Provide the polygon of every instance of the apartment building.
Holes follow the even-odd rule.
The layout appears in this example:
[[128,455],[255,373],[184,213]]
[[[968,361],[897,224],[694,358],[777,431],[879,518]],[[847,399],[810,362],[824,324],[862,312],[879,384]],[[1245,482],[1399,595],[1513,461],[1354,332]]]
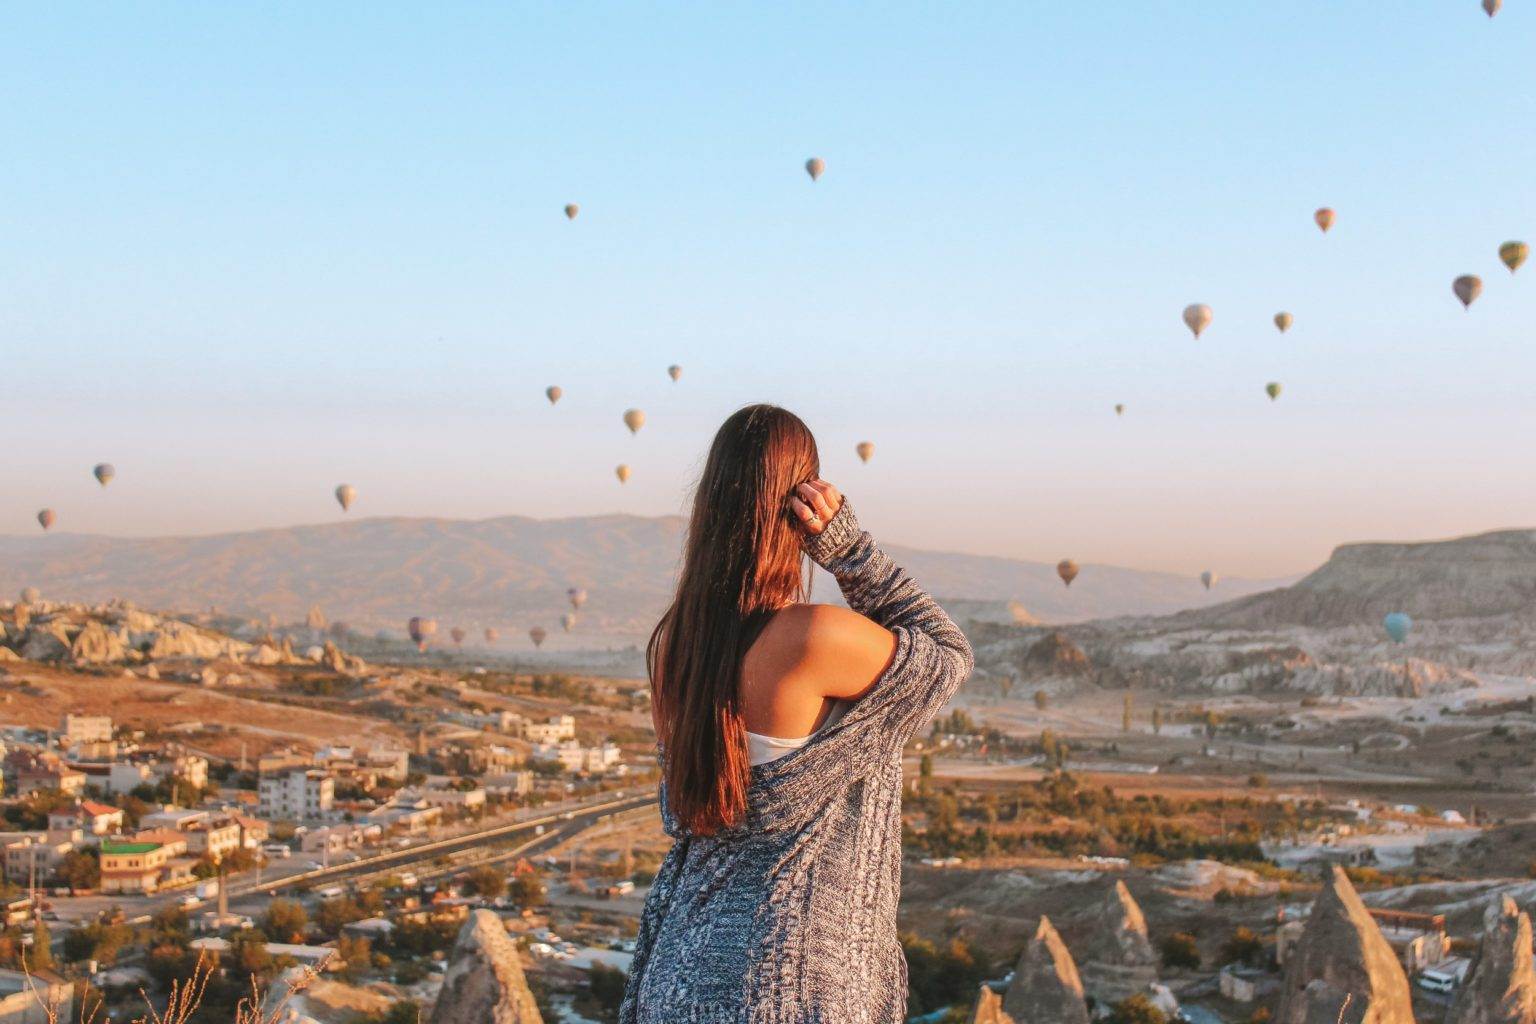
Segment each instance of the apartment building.
[[277,820],[309,820],[321,818],[330,812],[334,803],[334,779],[323,771],[316,769],[303,769],[262,776],[259,781],[258,798],[258,812],[262,818]]

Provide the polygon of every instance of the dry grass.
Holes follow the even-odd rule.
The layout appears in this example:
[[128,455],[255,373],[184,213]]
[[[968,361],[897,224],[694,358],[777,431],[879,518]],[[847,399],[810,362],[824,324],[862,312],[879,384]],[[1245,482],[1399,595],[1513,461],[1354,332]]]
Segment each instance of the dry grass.
[[[164,1006],[159,1009],[141,988],[140,995],[145,1005],[145,1013],[132,1018],[128,1024],[188,1024],[201,1005],[208,983],[219,967],[218,958],[200,955],[191,976],[173,981]],[[314,982],[326,966],[323,962],[315,966],[303,968],[301,975],[275,1004],[268,1005],[268,992],[264,991],[255,975],[250,976],[251,993],[237,1003],[231,1024],[278,1024],[285,1017],[290,1000]],[[47,1024],[113,1024],[99,995],[94,1002],[83,1000],[76,1022],[61,1022],[58,999],[49,1000],[39,988],[32,974],[23,962],[23,969],[35,1000],[45,1015]]]

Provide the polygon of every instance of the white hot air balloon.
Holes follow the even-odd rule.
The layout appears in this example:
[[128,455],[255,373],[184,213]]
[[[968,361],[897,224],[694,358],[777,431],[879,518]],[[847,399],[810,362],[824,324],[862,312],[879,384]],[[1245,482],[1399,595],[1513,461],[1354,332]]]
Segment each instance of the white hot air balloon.
[[1209,570],[1205,570],[1200,575],[1200,580],[1206,590],[1210,590],[1215,584],[1218,578],[1216,574]]
[[334,493],[336,500],[344,512],[349,511],[356,497],[356,491],[354,487],[348,484],[342,484],[337,486]]

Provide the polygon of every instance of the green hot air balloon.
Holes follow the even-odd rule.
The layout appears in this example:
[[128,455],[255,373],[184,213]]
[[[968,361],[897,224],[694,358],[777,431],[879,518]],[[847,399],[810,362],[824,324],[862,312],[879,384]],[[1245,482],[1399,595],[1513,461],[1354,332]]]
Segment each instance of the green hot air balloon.
[[1518,270],[1528,257],[1529,253],[1529,247],[1526,243],[1517,241],[1510,241],[1501,245],[1499,249],[1499,257],[1512,273]]
[[1272,401],[1277,400],[1281,393],[1282,387],[1280,383],[1276,382],[1270,382],[1265,385],[1265,392]]
[[1183,321],[1197,340],[1213,319],[1213,312],[1210,306],[1198,303],[1187,306],[1182,313]]
[[1466,309],[1480,296],[1483,285],[1481,279],[1475,275],[1463,275],[1455,279],[1453,283],[1453,292]]

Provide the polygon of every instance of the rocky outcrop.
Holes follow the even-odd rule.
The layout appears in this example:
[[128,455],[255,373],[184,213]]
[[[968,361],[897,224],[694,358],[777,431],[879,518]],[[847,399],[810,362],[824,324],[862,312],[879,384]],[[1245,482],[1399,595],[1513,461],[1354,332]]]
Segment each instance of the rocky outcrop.
[[45,623],[36,622],[28,626],[13,644],[13,648],[22,659],[40,662],[55,662],[67,659],[71,648],[70,639],[62,623],[54,621]]
[[1014,1018],[1003,1011],[1002,997],[984,983],[980,988],[976,1002],[968,1024],[1015,1024]]
[[71,654],[76,663],[89,664],[117,663],[126,660],[127,650],[121,634],[110,630],[97,619],[86,622],[76,635],[71,646]]
[[430,1019],[430,1024],[544,1024],[526,981],[515,946],[498,917],[491,910],[474,910],[459,933],[447,966],[441,991]]
[[1326,877],[1324,888],[1314,904],[1301,935],[1287,962],[1276,1024],[1390,1024],[1415,1024],[1407,978],[1395,955],[1342,869],[1336,865]]
[[1056,930],[1047,917],[1042,916],[1034,935],[1021,955],[1001,1006],[1012,1019],[1033,1024],[1088,1024],[1089,1020],[1083,985],[1073,958]]
[[1091,671],[1091,664],[1086,653],[1062,632],[1057,630],[1050,632],[1034,643],[1022,657],[1020,667],[1028,677],[1056,677],[1081,675]]
[[1507,896],[1490,907],[1486,915],[1480,947],[1459,990],[1447,1024],[1536,1024],[1536,966],[1533,962],[1532,922],[1529,915],[1520,911],[1513,899]]
[[1080,948],[1081,972],[1084,988],[1099,1002],[1116,1003],[1134,994],[1145,993],[1156,980],[1158,959],[1150,941],[1144,915],[1123,881],[1117,879],[1094,910],[1086,928],[1088,939]]

